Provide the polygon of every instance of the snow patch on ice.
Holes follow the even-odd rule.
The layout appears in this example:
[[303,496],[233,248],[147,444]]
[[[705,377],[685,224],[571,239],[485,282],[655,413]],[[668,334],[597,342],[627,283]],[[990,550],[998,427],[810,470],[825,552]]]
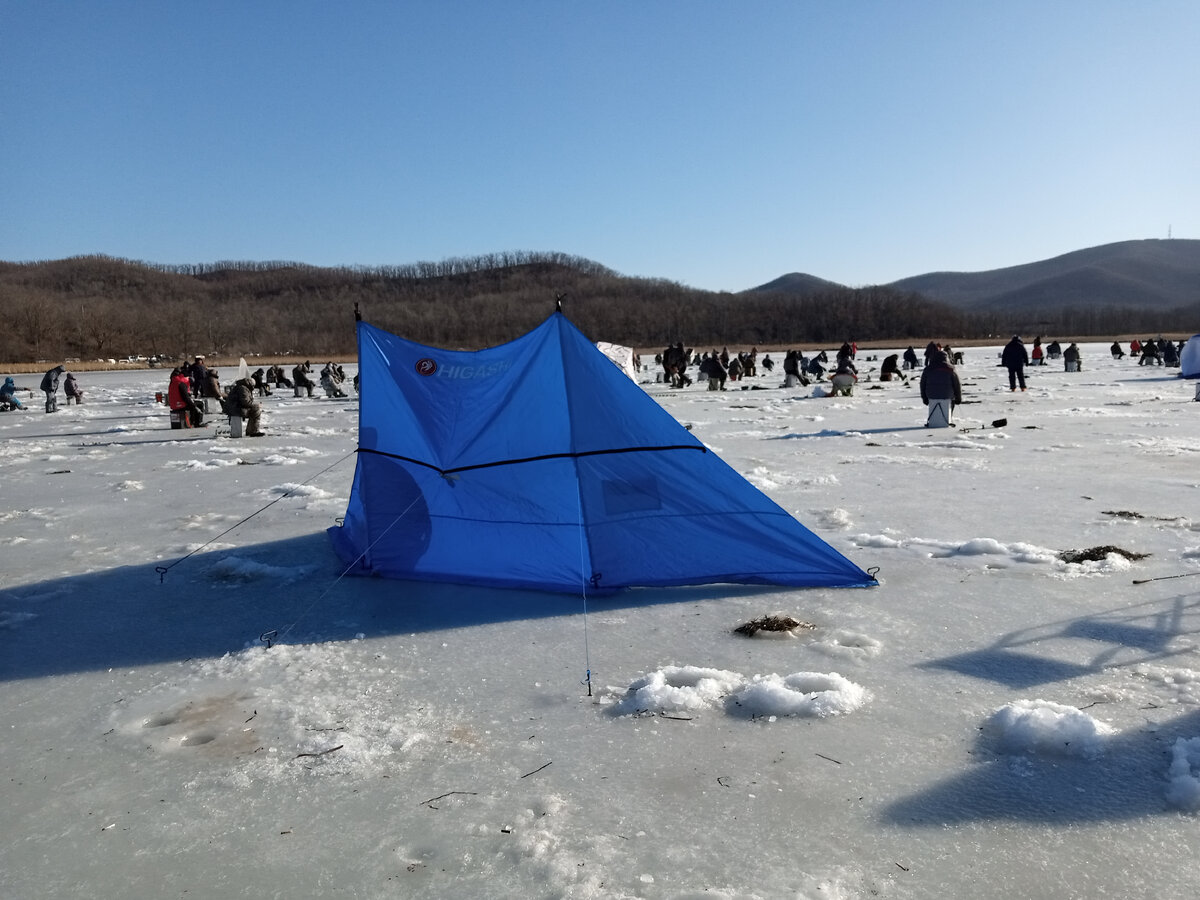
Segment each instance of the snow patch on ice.
[[242,461],[238,459],[191,460],[176,460],[165,463],[164,468],[171,469],[196,470],[213,470],[238,465]]
[[209,572],[215,576],[229,580],[248,581],[263,579],[294,581],[315,571],[314,566],[288,567],[274,566],[232,555],[223,558],[210,567]]
[[882,642],[867,635],[848,630],[840,629],[829,632],[823,639],[812,642],[808,645],[810,649],[818,650],[828,655],[842,658],[862,660],[877,656],[882,652],[883,646]]
[[837,528],[844,529],[849,528],[854,524],[850,513],[846,510],[841,508],[836,508],[825,510],[813,510],[809,514],[827,528]]
[[1092,759],[1102,754],[1108,737],[1117,730],[1074,707],[1044,700],[1017,700],[994,712],[985,726],[985,731],[998,739],[1000,747],[1007,752],[1024,753],[1035,753]]
[[836,673],[799,672],[783,676],[775,674],[754,676],[750,683],[727,698],[725,706],[727,711],[742,715],[771,718],[776,716],[825,717],[851,712],[863,706],[870,698],[869,691]]
[[1200,738],[1177,738],[1172,750],[1172,759],[1168,772],[1168,786],[1165,799],[1173,806],[1189,812],[1200,812]]
[[329,492],[315,486],[295,483],[285,483],[260,490],[258,493],[274,496],[295,496],[313,499],[327,499],[334,496]]
[[748,679],[736,672],[692,666],[667,666],[633,681],[613,709],[619,715],[654,713],[693,712],[720,707],[729,714],[772,720],[777,717],[822,717],[842,714],[859,708],[870,699],[869,691],[836,673],[799,672],[781,676],[777,674],[755,675]]
[[117,483],[113,488],[118,491],[140,491],[145,489],[144,483],[140,481],[128,480]]
[[739,689],[746,682],[742,675],[730,671],[692,666],[666,666],[644,676],[631,683],[617,706],[618,711],[623,714],[645,711],[662,712],[699,710],[711,707],[727,695]]

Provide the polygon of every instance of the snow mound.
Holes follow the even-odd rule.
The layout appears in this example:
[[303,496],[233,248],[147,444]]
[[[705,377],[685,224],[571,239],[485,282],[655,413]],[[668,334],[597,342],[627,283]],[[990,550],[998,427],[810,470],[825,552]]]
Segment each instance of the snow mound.
[[619,713],[626,714],[643,711],[662,712],[699,710],[712,707],[727,695],[741,688],[745,683],[744,677],[731,671],[691,666],[665,666],[632,682],[617,707]]
[[823,717],[851,712],[867,702],[871,696],[864,688],[835,673],[800,672],[787,675],[756,675],[749,679],[733,671],[691,666],[667,666],[633,681],[616,705],[615,712],[619,715],[700,711],[706,709],[722,708],[728,714],[744,717],[773,719],[777,717]]
[[867,690],[836,673],[799,672],[784,676],[777,675],[755,676],[749,684],[726,699],[726,708],[730,713],[754,717],[794,716],[799,717],[824,717],[852,712],[865,704],[871,698]]
[[1002,707],[993,714],[984,729],[998,738],[1001,748],[1006,751],[1020,753],[1042,753],[1091,759],[1102,754],[1106,738],[1117,730],[1074,707],[1038,699],[1034,700],[1019,700]]

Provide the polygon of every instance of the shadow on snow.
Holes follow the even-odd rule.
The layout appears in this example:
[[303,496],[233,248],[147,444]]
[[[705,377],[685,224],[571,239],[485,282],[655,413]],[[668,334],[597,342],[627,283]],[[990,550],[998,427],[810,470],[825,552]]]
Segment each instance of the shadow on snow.
[[881,815],[884,823],[912,827],[936,827],[973,822],[1003,820],[1056,826],[1127,820],[1169,811],[1165,796],[1174,739],[1200,736],[1200,709],[1164,722],[1111,738],[1102,755],[1094,759],[1038,754],[1006,755],[997,749],[994,739],[981,734],[973,755],[978,761],[965,772],[890,804]]
[[[1176,738],[1200,736],[1200,709],[1119,735],[1107,740],[1103,754],[1091,760],[1066,755],[1006,753],[982,727],[972,754],[976,761],[969,770],[891,804],[882,815],[885,822],[904,826],[930,827],[989,820],[1006,820],[1054,825],[1124,820],[1163,812],[1172,744]],[[1193,654],[1189,641],[1172,648],[1175,638],[1200,632],[1200,600],[1179,595],[1013,632],[984,649],[924,663],[923,667],[954,671],[1019,690],[1093,674],[1118,666],[1167,663],[1178,654]]]
[[947,670],[999,683],[1014,689],[1022,689],[1096,673],[1113,666],[1165,662],[1176,656],[1193,654],[1191,644],[1171,645],[1179,636],[1200,634],[1200,599],[1184,596],[1123,606],[1081,618],[1049,623],[1005,634],[986,648],[926,662],[920,667]]
[[[583,596],[467,585],[340,576],[343,569],[324,532],[232,550],[223,550],[49,580],[0,591],[0,681],[219,656],[259,644],[260,635],[276,630],[278,643],[299,643],[450,629],[502,622],[581,614],[584,610]],[[778,588],[732,585],[637,589],[586,598],[589,612],[777,592]],[[169,568],[162,579],[155,566]]]

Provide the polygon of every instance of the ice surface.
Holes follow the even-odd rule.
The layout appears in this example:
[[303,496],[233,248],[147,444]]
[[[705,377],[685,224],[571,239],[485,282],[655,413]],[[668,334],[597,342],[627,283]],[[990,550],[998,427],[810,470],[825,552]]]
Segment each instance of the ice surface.
[[[323,531],[343,513],[354,467],[356,404],[351,400],[265,398],[262,439],[229,440],[219,416],[207,430],[173,431],[153,397],[167,382],[158,371],[81,374],[86,405],[0,415],[0,703],[3,759],[0,897],[164,897],[831,898],[1194,897],[1200,782],[1200,405],[1174,371],[1110,360],[1106,345],[1084,345],[1085,373],[1070,376],[1054,365],[1029,370],[1029,392],[1010,394],[992,348],[967,349],[956,429],[928,430],[916,388],[892,381],[832,402],[764,376],[721,393],[643,386],[738,471],[862,567],[880,567],[878,589],[798,590],[723,586],[635,591],[599,599],[344,577]],[[732,629],[771,612],[815,625],[786,640],[749,640]],[[1065,564],[1058,551],[1112,545],[1150,556]]]

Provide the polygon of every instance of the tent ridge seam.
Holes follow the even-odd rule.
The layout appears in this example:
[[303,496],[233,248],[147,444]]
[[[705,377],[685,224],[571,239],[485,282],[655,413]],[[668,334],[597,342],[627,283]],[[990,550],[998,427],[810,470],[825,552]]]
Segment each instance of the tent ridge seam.
[[700,445],[662,445],[660,446],[632,447],[550,454],[531,457],[510,459],[444,469],[440,467],[424,461],[376,449],[358,447],[357,452],[370,453],[408,462],[425,467],[444,475],[473,470],[557,459],[574,459],[602,455],[641,452],[652,452],[676,450],[696,450],[704,453],[708,452],[707,447]]

